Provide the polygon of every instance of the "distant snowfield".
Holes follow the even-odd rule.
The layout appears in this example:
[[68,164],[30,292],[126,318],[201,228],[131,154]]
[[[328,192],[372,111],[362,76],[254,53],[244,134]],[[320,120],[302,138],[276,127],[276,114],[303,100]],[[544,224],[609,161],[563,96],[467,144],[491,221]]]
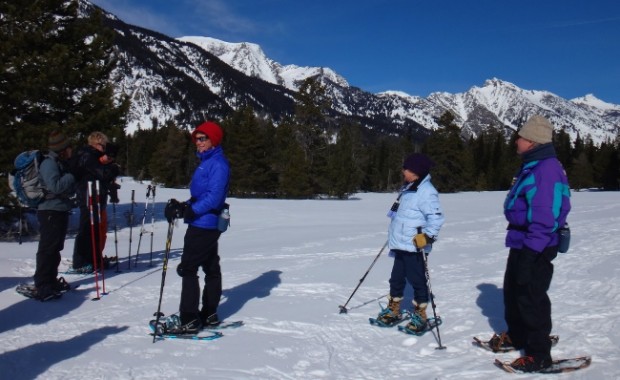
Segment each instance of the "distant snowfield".
[[[153,343],[147,325],[157,308],[167,227],[162,213],[166,200],[173,197],[185,201],[189,191],[158,188],[156,196],[156,220],[154,224],[153,266],[149,266],[151,230],[149,211],[142,237],[138,267],[127,268],[130,234],[126,221],[131,190],[136,190],[135,221],[131,234],[131,256],[136,254],[148,184],[124,179],[117,211],[118,249],[122,273],[106,270],[105,287],[109,293],[97,301],[90,300],[96,295],[93,277],[64,276],[79,287],[56,301],[42,303],[19,296],[13,289],[18,283],[32,280],[37,242],[0,243],[0,372],[5,379],[364,379],[417,378],[449,379],[516,378],[493,367],[494,357],[512,361],[519,353],[497,355],[472,346],[472,335],[486,337],[504,329],[501,284],[508,250],[503,245],[506,224],[502,214],[503,192],[440,194],[446,217],[445,225],[429,259],[432,288],[436,296],[437,313],[444,319],[439,331],[445,350],[437,350],[437,333],[417,337],[368,325],[368,318],[377,314],[387,292],[391,261],[384,252],[348,305],[349,314],[340,314],[338,306],[344,304],[387,240],[387,212],[396,194],[360,194],[348,201],[230,199],[233,224],[220,240],[224,287],[219,317],[246,322],[242,328],[225,330],[223,339],[204,342],[166,340]],[[619,321],[620,313],[620,192],[574,192],[569,220],[572,230],[572,249],[555,260],[555,273],[550,292],[553,305],[554,332],[561,340],[551,353],[555,358],[592,354],[594,363],[588,369],[560,376],[567,379],[620,379]],[[179,222],[174,230],[161,310],[168,314],[177,311],[181,284],[175,270],[181,256],[185,225]],[[60,270],[69,268],[75,238],[71,234],[66,241]],[[115,256],[114,232],[110,230],[105,254]],[[112,206],[108,207],[111,230],[114,225]],[[405,299],[409,306],[412,296],[409,288]],[[517,376],[521,378],[550,378],[543,376]]]

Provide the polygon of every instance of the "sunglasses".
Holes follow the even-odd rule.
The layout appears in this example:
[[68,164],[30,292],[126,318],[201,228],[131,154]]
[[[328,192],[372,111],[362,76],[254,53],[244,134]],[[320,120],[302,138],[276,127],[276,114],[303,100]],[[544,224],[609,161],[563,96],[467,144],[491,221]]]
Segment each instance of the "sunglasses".
[[210,139],[209,138],[208,136],[200,136],[202,137],[198,137],[197,136],[196,141],[200,142],[204,142]]

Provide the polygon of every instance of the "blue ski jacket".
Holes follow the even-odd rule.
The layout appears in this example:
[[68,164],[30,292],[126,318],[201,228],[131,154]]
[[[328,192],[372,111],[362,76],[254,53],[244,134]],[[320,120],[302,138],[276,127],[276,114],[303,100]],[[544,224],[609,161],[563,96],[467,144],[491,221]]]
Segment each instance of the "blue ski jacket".
[[416,189],[405,190],[400,198],[400,204],[397,211],[392,214],[390,225],[388,230],[389,246],[390,250],[401,250],[415,253],[417,249],[413,243],[412,239],[418,232],[418,227],[422,227],[422,232],[432,238],[436,239],[443,224],[445,219],[439,200],[438,193],[430,181],[431,177],[429,173],[420,183]]
[[190,192],[191,198],[188,202],[188,207],[191,207],[194,212],[197,216],[193,221],[184,221],[193,226],[205,229],[217,229],[218,220],[218,216],[224,205],[229,188],[230,166],[220,145],[214,148],[201,153],[196,153],[200,160],[200,163],[193,174],[190,186]]

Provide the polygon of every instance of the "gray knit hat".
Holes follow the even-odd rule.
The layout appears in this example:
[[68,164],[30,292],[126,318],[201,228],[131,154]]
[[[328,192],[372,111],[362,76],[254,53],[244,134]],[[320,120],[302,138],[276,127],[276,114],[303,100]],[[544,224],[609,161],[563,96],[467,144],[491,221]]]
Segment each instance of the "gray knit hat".
[[70,140],[66,136],[66,135],[61,132],[57,131],[53,131],[50,135],[48,139],[48,150],[58,153],[62,151],[70,145]]
[[543,144],[552,142],[552,137],[554,128],[552,124],[545,117],[538,115],[532,116],[518,132],[518,135],[525,139],[532,141],[536,143]]

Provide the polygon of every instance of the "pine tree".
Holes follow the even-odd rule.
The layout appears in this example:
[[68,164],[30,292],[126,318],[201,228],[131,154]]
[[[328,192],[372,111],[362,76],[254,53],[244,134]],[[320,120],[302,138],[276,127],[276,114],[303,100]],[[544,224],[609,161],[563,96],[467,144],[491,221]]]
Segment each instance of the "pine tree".
[[13,0],[0,2],[0,70],[2,77],[0,84],[0,122],[5,132],[0,140],[0,171],[5,172],[10,169],[14,158],[21,150],[47,147],[47,137],[52,130],[60,129],[77,142],[82,142],[89,133],[98,129],[111,137],[123,135],[124,118],[129,104],[126,99],[113,99],[112,85],[107,81],[114,66],[112,46],[112,32],[102,27],[100,11],[86,18],[78,18],[79,1],[54,0],[38,1]]
[[304,149],[295,137],[294,127],[290,120],[284,120],[276,130],[274,156],[274,167],[277,174],[278,180],[277,196],[284,198],[312,198],[314,194],[310,176],[310,166],[307,160]]
[[162,140],[155,147],[149,166],[153,181],[158,183],[162,183],[167,187],[189,186],[190,179],[185,169],[188,165],[186,152],[190,141],[190,137],[188,133],[180,130],[176,126],[172,124],[162,128],[162,132],[166,132],[166,138]]
[[362,178],[363,174],[360,168],[361,160],[361,139],[358,125],[345,124],[341,128],[337,138],[336,143],[330,146],[329,164],[329,180],[328,195],[342,199],[346,199],[350,195],[358,191]]
[[326,95],[325,87],[314,78],[308,78],[301,84],[296,96],[296,102],[294,120],[295,137],[304,153],[306,162],[309,166],[309,172],[314,194],[326,193],[327,189],[328,143],[327,124],[327,113],[330,107],[330,102]]
[[431,136],[425,143],[424,150],[435,162],[436,166],[432,171],[432,175],[433,181],[438,190],[442,192],[454,192],[470,190],[472,187],[472,165],[471,151],[467,149],[460,135],[460,130],[454,122],[454,117],[450,112],[446,112],[439,118],[438,123],[442,128],[433,132]]
[[271,123],[257,119],[251,107],[244,107],[234,113],[222,123],[222,127],[225,131],[223,145],[231,166],[230,195],[241,197],[245,196],[260,197],[273,196],[277,187],[277,177],[272,167],[274,151],[273,142],[275,133],[275,129]]

